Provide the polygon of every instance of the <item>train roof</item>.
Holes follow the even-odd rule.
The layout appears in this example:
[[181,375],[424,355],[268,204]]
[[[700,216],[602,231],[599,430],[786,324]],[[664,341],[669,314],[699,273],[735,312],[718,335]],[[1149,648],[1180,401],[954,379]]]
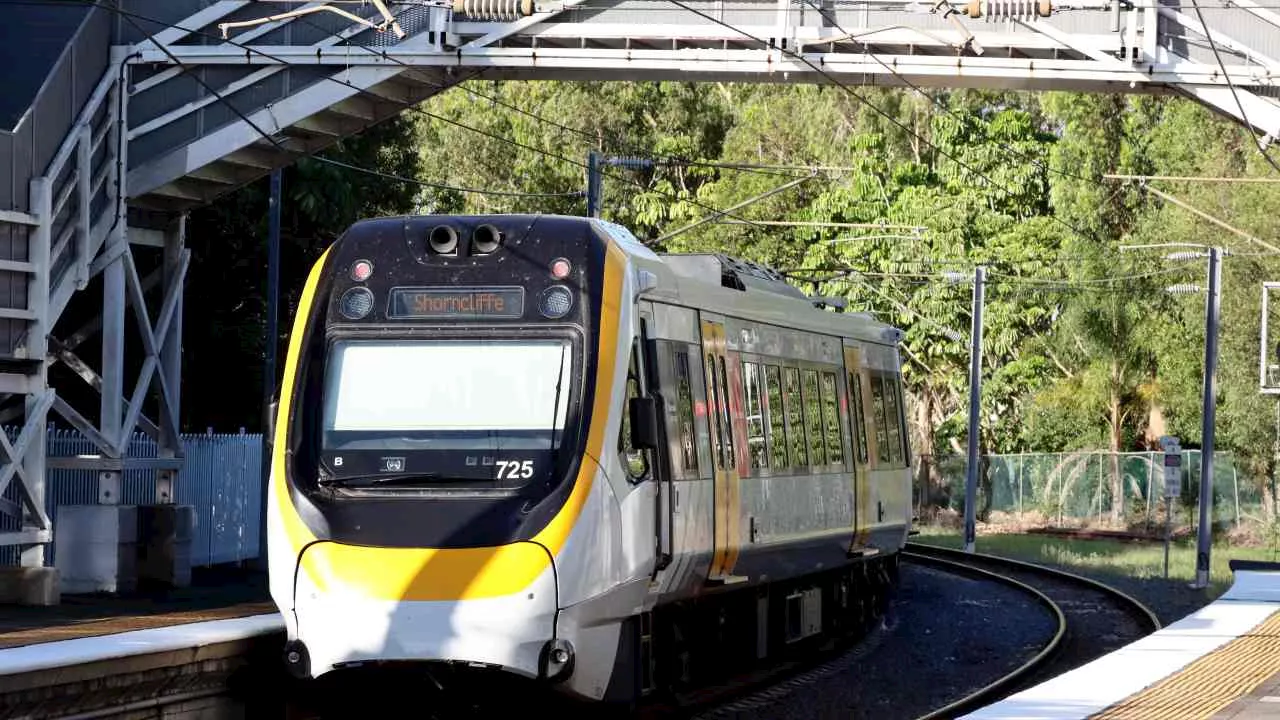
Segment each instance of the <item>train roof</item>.
[[898,345],[903,331],[869,314],[824,310],[818,306],[831,303],[832,299],[811,297],[787,281],[781,273],[761,264],[717,253],[656,253],[642,243],[624,226],[598,218],[558,214],[512,213],[508,214],[467,214],[412,215],[363,219],[354,223],[347,231],[352,236],[361,236],[381,225],[431,217],[477,222],[498,218],[559,226],[565,229],[591,227],[617,244],[647,280],[639,291],[652,300],[693,307],[727,316],[811,332],[842,336],[890,346]]
[[903,336],[902,330],[869,314],[821,310],[819,304],[831,305],[832,298],[811,297],[789,283],[781,273],[764,265],[718,253],[657,253],[643,244],[624,227],[607,221],[591,219],[627,253],[638,268],[651,274],[653,278],[641,290],[644,296],[656,300],[694,307],[733,317],[773,324],[794,329],[854,338],[895,347]]

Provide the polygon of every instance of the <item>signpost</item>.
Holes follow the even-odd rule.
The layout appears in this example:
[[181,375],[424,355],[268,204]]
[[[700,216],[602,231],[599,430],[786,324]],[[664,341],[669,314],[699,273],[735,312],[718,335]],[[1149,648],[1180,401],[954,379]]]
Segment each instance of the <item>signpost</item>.
[[1169,559],[1171,540],[1172,523],[1171,519],[1173,503],[1181,496],[1181,481],[1182,457],[1179,439],[1172,436],[1163,436],[1159,439],[1164,452],[1164,494],[1166,509],[1164,548],[1164,576],[1167,580],[1169,576]]

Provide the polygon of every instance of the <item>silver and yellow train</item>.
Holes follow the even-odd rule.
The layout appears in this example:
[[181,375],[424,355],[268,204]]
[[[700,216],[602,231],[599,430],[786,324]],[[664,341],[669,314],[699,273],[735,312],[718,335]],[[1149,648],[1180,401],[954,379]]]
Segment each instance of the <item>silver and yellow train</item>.
[[286,664],[302,679],[350,666],[417,661],[425,668],[463,667],[540,680],[585,701],[633,702],[656,688],[684,687],[741,663],[758,662],[866,620],[893,580],[911,520],[910,461],[898,348],[902,332],[863,314],[845,313],[806,296],[770,269],[716,255],[657,255],[618,225],[591,218],[537,215],[384,217],[355,223],[311,269],[294,322],[273,426],[268,525],[271,594],[287,621]]

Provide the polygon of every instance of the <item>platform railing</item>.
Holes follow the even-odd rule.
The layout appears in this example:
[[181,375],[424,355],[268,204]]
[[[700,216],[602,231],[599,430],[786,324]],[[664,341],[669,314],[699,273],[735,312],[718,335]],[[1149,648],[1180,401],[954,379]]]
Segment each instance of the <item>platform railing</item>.
[[[185,463],[175,487],[177,504],[194,506],[195,517],[190,546],[192,568],[255,559],[259,552],[259,516],[260,508],[262,435],[242,432],[220,433],[209,432],[182,434]],[[95,504],[99,491],[99,474],[96,470],[51,469],[47,471],[46,511],[56,527],[59,506]],[[50,458],[94,454],[96,445],[77,430],[49,427],[46,440]],[[150,504],[155,496],[156,473],[145,469],[123,471],[121,505]],[[158,442],[140,430],[131,437],[130,456],[142,458],[157,457]],[[18,547],[0,548],[0,565],[18,565]],[[52,568],[56,561],[55,544],[49,544],[44,565]],[[17,524],[16,518],[0,517],[0,532]],[[16,500],[16,490],[12,487],[5,491],[5,499]],[[5,427],[6,434],[11,438],[17,437],[18,428]]]

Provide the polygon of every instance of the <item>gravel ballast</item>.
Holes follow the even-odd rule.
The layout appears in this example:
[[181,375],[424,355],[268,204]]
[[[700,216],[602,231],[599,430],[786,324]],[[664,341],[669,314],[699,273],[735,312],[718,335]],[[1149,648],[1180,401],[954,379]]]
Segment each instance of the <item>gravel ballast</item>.
[[1046,608],[1024,592],[992,581],[977,580],[910,563],[902,564],[901,581],[882,628],[849,653],[821,667],[779,685],[699,716],[703,718],[738,718],[756,720],[788,720],[794,718],[830,718],[839,720],[914,718],[956,700],[1010,672],[1039,652],[1057,629],[1055,620]]

